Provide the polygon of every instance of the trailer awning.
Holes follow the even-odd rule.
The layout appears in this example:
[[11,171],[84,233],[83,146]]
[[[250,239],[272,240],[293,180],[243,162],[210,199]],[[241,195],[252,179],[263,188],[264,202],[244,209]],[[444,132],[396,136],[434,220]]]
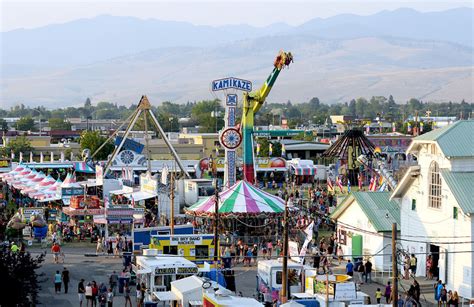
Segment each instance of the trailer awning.
[[132,193],[124,194],[124,196],[134,201],[139,201],[154,198],[158,196],[158,194],[141,191],[137,191]]

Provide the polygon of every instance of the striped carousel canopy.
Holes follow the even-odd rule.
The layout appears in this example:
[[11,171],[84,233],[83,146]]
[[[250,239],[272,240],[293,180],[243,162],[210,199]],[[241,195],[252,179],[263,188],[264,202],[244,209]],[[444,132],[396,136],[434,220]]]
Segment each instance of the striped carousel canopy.
[[[257,188],[245,181],[239,181],[232,187],[219,193],[219,197],[218,212],[224,214],[248,214],[273,213],[283,213],[284,211],[285,203],[283,199],[263,191]],[[212,215],[215,211],[215,196],[211,196],[193,205],[186,210],[188,214],[207,215]]]

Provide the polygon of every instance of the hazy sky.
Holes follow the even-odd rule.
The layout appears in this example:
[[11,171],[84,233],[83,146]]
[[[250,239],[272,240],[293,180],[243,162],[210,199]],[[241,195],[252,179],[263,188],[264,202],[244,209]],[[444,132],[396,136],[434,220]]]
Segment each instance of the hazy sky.
[[328,17],[343,13],[351,13],[363,15],[371,14],[385,9],[391,10],[403,7],[408,7],[423,11],[435,11],[464,6],[473,7],[473,1],[445,0],[407,1],[370,0],[360,1],[355,0],[309,1],[287,0],[288,1],[252,0],[229,1],[231,0],[209,1],[177,0],[171,1],[149,0],[129,1],[106,0],[94,1],[62,0],[44,1],[0,0],[0,6],[1,32],[19,28],[32,28],[54,23],[61,23],[81,18],[90,18],[98,15],[105,14],[120,16],[133,16],[141,18],[154,18],[164,20],[186,21],[194,24],[207,25],[238,24],[244,23],[257,26],[262,26],[277,22],[285,22],[292,25],[297,25],[316,17]]

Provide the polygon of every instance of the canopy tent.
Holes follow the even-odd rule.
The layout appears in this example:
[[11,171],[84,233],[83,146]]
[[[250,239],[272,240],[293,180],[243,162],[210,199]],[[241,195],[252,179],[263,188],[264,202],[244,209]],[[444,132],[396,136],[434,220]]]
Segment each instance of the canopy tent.
[[58,177],[58,180],[51,185],[46,187],[46,189],[43,189],[36,192],[28,193],[28,196],[32,198],[38,199],[53,198],[57,198],[57,197],[61,198],[58,192],[60,192],[57,190],[61,187],[62,182]]
[[291,166],[294,171],[295,175],[302,176],[308,175],[313,176],[317,174],[317,170],[316,166],[307,164],[308,165],[296,165],[292,164]]
[[138,201],[155,198],[156,197],[159,195],[155,193],[153,193],[142,191],[138,191],[136,192],[131,193],[127,194],[124,194],[125,197],[134,201]]
[[[219,195],[218,212],[226,216],[251,214],[249,215],[256,215],[264,213],[283,213],[284,211],[285,203],[283,199],[268,193],[257,188],[245,181],[240,181],[226,190],[222,191]],[[204,199],[186,209],[186,213],[192,215],[211,215],[215,213],[215,195]]]
[[23,188],[21,191],[21,193],[25,195],[31,193],[36,192],[40,190],[45,189],[54,184],[55,183],[55,179],[51,176],[49,175],[43,178],[43,179],[35,185],[28,187]]
[[2,178],[4,179],[12,177],[25,169],[26,168],[22,165],[18,165],[17,167],[9,172],[0,174],[0,178]]

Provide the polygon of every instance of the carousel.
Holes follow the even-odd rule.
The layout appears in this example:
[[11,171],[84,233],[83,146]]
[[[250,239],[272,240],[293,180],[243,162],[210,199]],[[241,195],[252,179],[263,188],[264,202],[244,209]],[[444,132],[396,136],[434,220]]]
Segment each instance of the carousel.
[[[229,188],[222,191],[218,194],[218,199],[217,204],[220,223],[220,233],[227,231],[241,235],[248,235],[257,237],[263,235],[272,235],[281,224],[280,221],[283,216],[285,208],[285,201],[279,197],[259,189],[246,181],[242,180]],[[216,207],[216,196],[214,195],[204,199],[185,209],[185,213],[194,218],[198,225],[210,226],[211,220],[215,215]]]

